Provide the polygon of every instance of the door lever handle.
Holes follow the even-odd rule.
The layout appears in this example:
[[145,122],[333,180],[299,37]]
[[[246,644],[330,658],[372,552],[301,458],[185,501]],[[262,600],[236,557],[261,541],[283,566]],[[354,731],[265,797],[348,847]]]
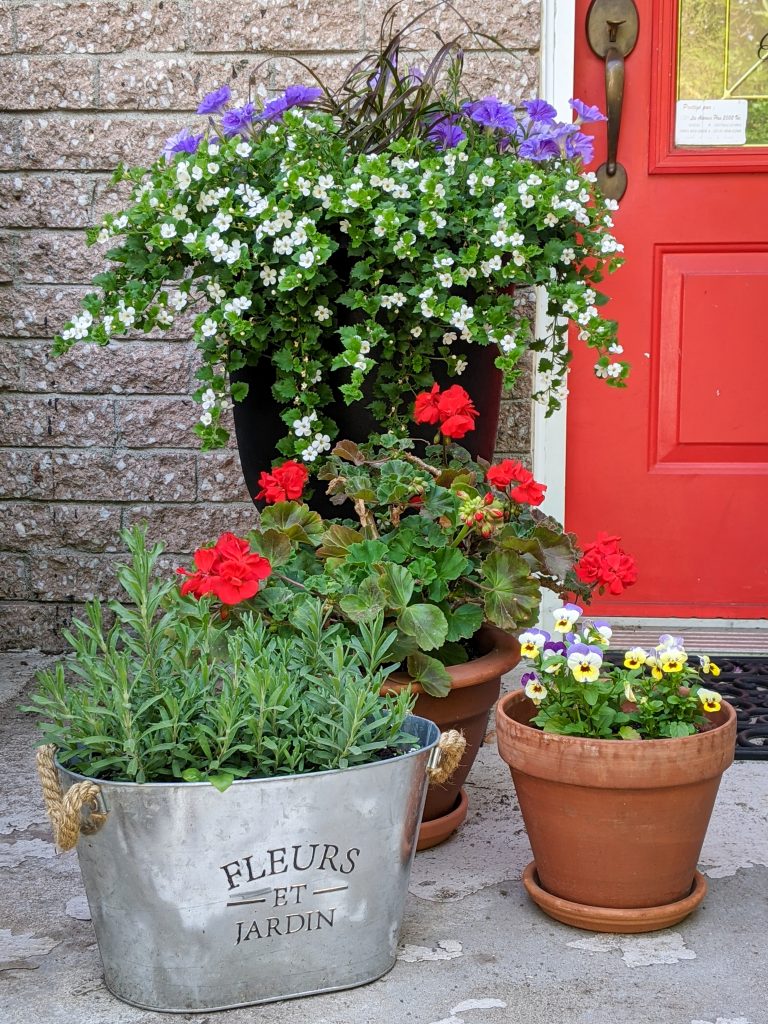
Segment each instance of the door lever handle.
[[587,35],[590,46],[596,55],[604,59],[607,121],[607,151],[606,160],[596,171],[599,186],[606,197],[618,200],[623,196],[627,187],[627,171],[618,160],[618,152],[625,81],[625,57],[631,53],[637,40],[639,22],[637,8],[632,0],[592,0],[587,16]]

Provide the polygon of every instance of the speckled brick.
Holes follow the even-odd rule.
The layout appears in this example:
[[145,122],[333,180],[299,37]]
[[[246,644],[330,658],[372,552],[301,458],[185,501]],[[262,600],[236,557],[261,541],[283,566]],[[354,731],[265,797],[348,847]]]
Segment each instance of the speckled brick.
[[111,451],[90,450],[52,453],[55,500],[114,501],[163,501],[167,502],[190,501],[195,497],[196,485],[195,455],[191,452],[164,452],[140,453],[123,450]]
[[64,547],[68,547],[83,551],[115,551],[123,547],[119,537],[122,512],[118,505],[92,505],[39,502],[0,502],[0,548],[15,551],[33,551]]
[[51,499],[54,495],[53,461],[50,452],[1,449],[0,454],[0,499],[20,499],[24,498]]
[[23,371],[25,358],[23,346],[0,339],[0,391],[19,391],[22,387]]
[[[87,246],[85,232],[55,231],[38,231],[19,234],[15,239],[18,264],[18,275],[23,283],[88,283],[94,275],[102,270],[105,262],[103,256],[110,243]],[[3,242],[0,235],[0,247]]]
[[94,185],[93,179],[80,175],[61,177],[46,175],[29,176],[0,174],[0,227],[13,228],[33,228],[44,227],[65,228],[86,227],[92,223],[90,208],[93,199]]
[[522,50],[517,51],[489,53],[477,52],[467,53],[465,60],[465,73],[463,79],[463,85],[469,95],[476,96],[495,95],[504,100],[517,102],[535,95],[537,90],[539,59],[538,53]]
[[231,502],[241,500],[249,500],[243,477],[237,450],[228,450],[205,453],[200,453],[198,473],[198,501]]
[[52,447],[71,446],[75,438],[79,447],[105,446],[115,444],[117,440],[117,431],[113,402],[107,398],[74,398],[55,396],[16,396],[4,398],[0,405],[0,446],[31,447]]
[[12,53],[14,49],[13,36],[12,16],[10,8],[5,5],[0,11],[0,53],[5,54]]
[[241,536],[256,527],[256,514],[252,502],[206,504],[198,503],[186,505],[137,505],[124,509],[123,516],[125,526],[141,523],[147,523],[148,536],[151,541],[162,541],[169,550],[190,553],[203,544],[213,541],[223,532],[229,531]]
[[173,448],[197,446],[197,438],[192,429],[199,417],[200,407],[191,398],[123,398],[116,403],[116,410],[120,445],[131,448],[150,448],[154,447]]
[[22,57],[5,62],[3,105],[6,110],[31,111],[66,109],[86,109],[94,107],[96,98],[96,64],[89,58],[72,57],[66,58],[34,58]]
[[188,119],[169,117],[162,119],[131,116],[126,118],[108,118],[84,115],[75,117],[40,118],[34,117],[23,118],[19,125],[19,161],[23,170],[94,170],[111,171],[120,161],[133,167],[151,163],[162,150],[166,140],[187,123]]
[[0,233],[0,283],[9,283],[13,281],[16,275],[18,247],[18,236],[8,233]]
[[22,390],[30,392],[40,392],[113,394],[142,393],[187,394],[190,388],[191,374],[191,347],[185,344],[166,342],[140,342],[118,341],[104,347],[86,343],[78,344],[63,356],[54,359],[50,355],[50,345],[42,343],[20,343],[21,359],[24,365]]
[[91,0],[90,2],[44,3],[16,7],[17,43],[19,51],[31,53],[105,53],[137,48],[172,51],[185,48],[186,34],[183,5],[177,0]]
[[176,110],[189,111],[186,124],[195,119],[193,113],[203,95],[226,82],[231,86],[234,96],[244,101],[259,84],[269,85],[268,72],[269,64],[262,59],[250,59],[191,57],[167,57],[159,58],[130,56],[102,60],[100,71],[100,102],[104,110]]
[[[125,555],[108,555],[90,554],[74,551],[58,551],[49,555],[32,558],[29,565],[29,593],[38,599],[47,602],[67,602],[77,600],[91,600],[95,598],[127,600],[126,595],[116,576],[118,565],[126,563]],[[164,553],[158,560],[156,567],[156,576],[165,578],[172,577],[176,568],[185,561],[185,554]]]
[[0,291],[0,334],[7,337],[32,338],[48,338],[58,331],[79,309],[82,298],[86,293],[86,289],[69,286],[54,287],[22,285]]
[[257,4],[249,0],[230,0],[225,5],[216,0],[194,0],[191,6],[190,48],[197,51],[234,52],[261,50],[273,51],[340,50],[359,49],[362,43],[363,27],[358,0],[262,0]]
[[38,648],[45,652],[58,652],[64,649],[65,643],[61,633],[70,626],[74,613],[82,613],[82,607],[69,604],[47,604],[38,602],[18,601],[0,601],[0,650],[26,650],[32,648]]
[[[420,49],[429,49],[434,43],[436,30],[443,40],[450,40],[462,34],[475,32],[480,37],[474,46],[494,44],[487,37],[492,37],[505,47],[536,47],[540,37],[540,0],[512,0],[503,4],[497,0],[472,0],[466,3],[454,3],[455,11],[445,7],[436,9],[435,0],[402,0],[395,9],[394,28],[400,29],[422,14],[419,24],[423,26],[413,38],[414,45]],[[363,0],[366,48],[378,46],[383,17],[393,7],[391,0]],[[469,41],[466,48],[473,49],[473,43]]]
[[530,450],[531,442],[531,401],[503,401],[501,407],[500,418],[496,446],[499,451],[510,453],[522,453]]
[[33,596],[30,590],[30,584],[27,563],[25,559],[18,554],[7,552],[0,552],[0,600],[21,600],[28,599]]

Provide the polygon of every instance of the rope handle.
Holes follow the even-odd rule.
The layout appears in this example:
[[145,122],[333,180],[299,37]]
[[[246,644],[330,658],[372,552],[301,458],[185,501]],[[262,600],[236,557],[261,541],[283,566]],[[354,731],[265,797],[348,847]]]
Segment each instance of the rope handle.
[[447,782],[451,778],[461,762],[466,746],[466,740],[463,734],[456,730],[451,730],[441,733],[438,743],[428,764],[427,772],[430,783],[441,785]]
[[[81,834],[91,835],[97,832],[106,821],[107,814],[98,811],[100,787],[94,782],[84,781],[73,784],[65,793],[62,789],[59,774],[55,761],[56,745],[49,744],[37,748],[36,763],[46,809],[51,824],[56,845],[62,851],[68,851],[75,847]],[[90,814],[84,820],[82,813],[84,807],[90,808]]]

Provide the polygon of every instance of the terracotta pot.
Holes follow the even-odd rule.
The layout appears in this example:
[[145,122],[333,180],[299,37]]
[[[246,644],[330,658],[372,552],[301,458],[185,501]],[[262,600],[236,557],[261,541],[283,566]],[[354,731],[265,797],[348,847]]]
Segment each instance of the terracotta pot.
[[452,683],[450,692],[443,698],[431,697],[405,673],[398,672],[389,677],[387,690],[400,690],[409,685],[417,695],[414,713],[435,722],[442,731],[456,729],[463,732],[467,741],[465,753],[455,774],[445,785],[429,785],[418,849],[436,845],[449,837],[464,820],[468,806],[462,787],[473,764],[487,731],[488,715],[500,692],[501,676],[516,665],[520,658],[519,645],[515,637],[491,625],[485,625],[474,638],[480,656],[464,664],[448,668]]
[[[580,905],[584,912],[579,927],[617,931],[651,930],[674,923],[667,912],[676,903],[679,921],[692,909],[691,896],[702,899],[707,887],[697,878],[696,867],[722,774],[733,763],[737,717],[728,703],[714,717],[714,729],[679,739],[625,741],[603,740],[548,734],[529,724],[537,709],[521,690],[506,696],[497,706],[497,733],[500,755],[509,765],[533,852],[542,899],[536,899],[533,881],[527,890],[548,914],[573,924]],[[568,918],[557,913],[557,901],[567,901]]]

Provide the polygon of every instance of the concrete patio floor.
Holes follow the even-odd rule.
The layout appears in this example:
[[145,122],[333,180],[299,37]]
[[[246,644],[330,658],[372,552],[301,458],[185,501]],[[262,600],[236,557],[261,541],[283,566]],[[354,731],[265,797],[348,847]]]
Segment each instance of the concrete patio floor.
[[[577,931],[546,918],[526,899],[519,878],[531,855],[506,766],[499,760],[492,737],[482,751],[468,786],[471,816],[458,834],[442,847],[416,856],[398,963],[386,977],[370,985],[340,993],[213,1014],[176,1015],[175,1019],[214,1024],[401,1024],[768,1024],[768,951],[768,763],[737,762],[725,776],[700,864],[709,882],[709,894],[697,914],[675,928],[645,936],[610,936]],[[74,852],[56,855],[44,813],[34,771],[35,724],[15,710],[41,658],[33,653],[0,657],[0,1023],[5,1024],[156,1024],[174,1017],[130,1007],[113,998],[102,985],[99,959]]]

